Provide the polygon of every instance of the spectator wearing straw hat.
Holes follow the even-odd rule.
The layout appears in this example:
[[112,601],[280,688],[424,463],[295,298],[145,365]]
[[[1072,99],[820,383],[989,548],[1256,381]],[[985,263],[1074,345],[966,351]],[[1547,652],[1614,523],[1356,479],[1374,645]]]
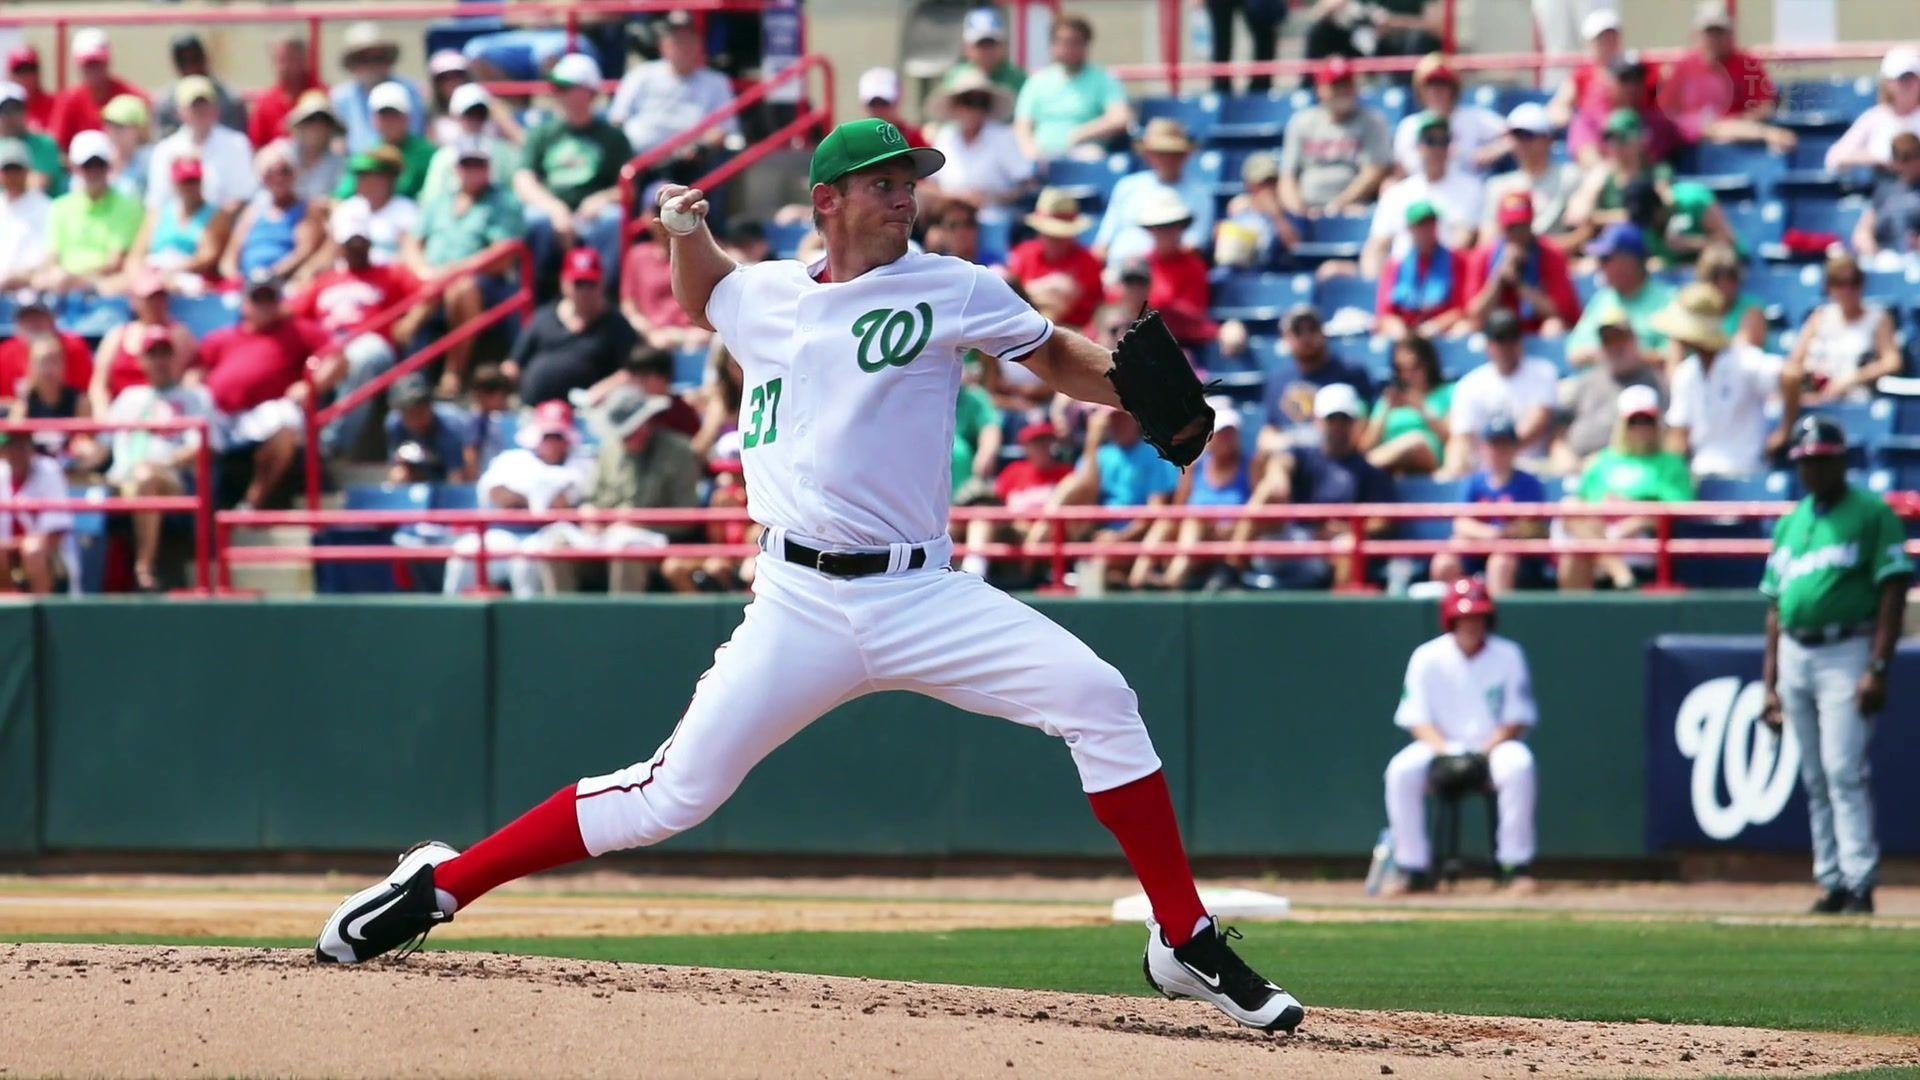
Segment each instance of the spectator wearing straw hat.
[[995,7],[979,7],[967,13],[962,25],[962,59],[945,72],[938,89],[945,93],[955,81],[970,72],[981,74],[1016,98],[1026,81],[1026,73],[1010,59],[1008,48],[1008,34],[1004,19]]
[[1750,346],[1734,343],[1724,326],[1725,301],[1713,286],[1698,283],[1685,286],[1653,320],[1654,326],[1671,339],[1682,357],[1671,373],[1671,396],[1666,415],[1669,449],[1687,459],[1694,476],[1753,477],[1765,472],[1770,439],[1769,404],[1778,395],[1783,404],[1782,418],[1772,441],[1782,442],[1801,409],[1798,388],[1782,381],[1782,361]]
[[[213,421],[215,410],[209,391],[200,384],[183,382],[181,377],[188,364],[175,348],[176,336],[170,326],[143,325],[122,345],[141,367],[144,381],[118,391],[103,414],[113,424],[197,419]],[[193,431],[165,432],[132,429],[115,432],[111,438],[112,462],[105,476],[123,498],[175,497],[191,490],[193,471],[202,436]],[[162,515],[157,512],[139,512],[131,515],[135,541],[134,574],[137,587],[146,593],[159,589],[156,561],[160,545]]]
[[1040,162],[1067,156],[1094,157],[1104,154],[1109,143],[1125,132],[1134,117],[1123,84],[1103,67],[1090,62],[1093,27],[1083,16],[1069,15],[1054,21],[1049,39],[1050,65],[1032,73],[1019,91],[1015,107],[1015,132],[1028,156]]
[[1424,116],[1445,117],[1452,137],[1449,162],[1454,170],[1477,174],[1484,173],[1509,152],[1508,125],[1497,113],[1478,105],[1463,103],[1461,79],[1442,54],[1432,53],[1421,59],[1413,74],[1414,89],[1423,110],[1403,119],[1395,130],[1393,144],[1394,159],[1402,173],[1413,176],[1424,168],[1418,145],[1425,131],[1420,120]]
[[1407,211],[1418,202],[1430,203],[1438,216],[1442,243],[1457,250],[1469,246],[1481,220],[1484,184],[1477,174],[1454,167],[1449,158],[1452,136],[1448,120],[1434,113],[1417,116],[1419,168],[1385,191],[1376,209],[1360,259],[1361,275],[1378,278],[1389,256],[1404,255],[1411,243]]
[[[14,569],[17,565],[29,593],[49,596],[66,570],[63,549],[74,524],[70,511],[10,512],[0,513],[0,591],[14,592]],[[70,497],[65,472],[54,458],[38,453],[32,439],[22,432],[0,433],[0,490],[8,500],[64,500]]]
[[139,200],[116,191],[109,182],[115,159],[111,141],[100,131],[82,131],[74,137],[68,154],[78,181],[72,190],[53,201],[49,211],[49,259],[35,279],[39,288],[54,292],[114,292],[122,285],[127,256],[139,234],[146,213]]
[[[239,324],[213,332],[202,343],[200,353],[205,385],[215,405],[215,438],[223,447],[251,452],[254,472],[241,501],[244,507],[259,507],[276,494],[298,452],[308,388],[303,377],[309,361],[329,345],[328,336],[317,324],[288,315],[279,281],[264,275],[249,282],[244,291]],[[314,385],[322,391],[337,381],[344,370],[345,359],[335,356],[314,373]]]
[[1290,215],[1307,218],[1352,213],[1373,203],[1393,163],[1391,133],[1384,115],[1360,102],[1354,69],[1346,60],[1337,58],[1320,64],[1314,76],[1319,102],[1292,115],[1285,129],[1279,163],[1279,202]]
[[348,173],[347,158],[334,147],[345,130],[327,94],[322,91],[309,91],[298,99],[285,119],[291,133],[285,141],[291,152],[296,175],[296,189],[303,201],[316,206],[331,202],[334,191]]
[[147,95],[137,87],[120,79],[111,72],[112,48],[106,34],[98,28],[86,27],[74,32],[69,53],[78,70],[79,80],[55,96],[48,132],[61,147],[71,150],[71,142],[79,132],[99,129],[102,123],[101,110],[110,100],[122,94],[130,94],[146,101]]
[[594,105],[602,79],[599,65],[585,54],[571,53],[559,58],[549,74],[559,115],[531,129],[523,149],[522,164],[513,181],[514,192],[522,201],[528,224],[528,241],[534,252],[538,274],[546,275],[565,249],[584,244],[598,252],[602,265],[617,269],[622,240],[623,212],[620,197],[620,172],[632,155],[628,139],[619,129],[595,114]]
[[250,141],[257,149],[291,134],[289,118],[296,104],[309,92],[319,92],[324,99],[327,87],[313,73],[308,42],[303,34],[286,33],[274,37],[268,47],[268,55],[274,74],[273,82],[254,97],[246,130]]
[[1495,223],[1500,230],[1484,244],[1466,253],[1463,266],[1464,282],[1462,289],[1468,321],[1476,328],[1483,327],[1492,311],[1503,308],[1518,316],[1526,333],[1549,337],[1564,337],[1580,318],[1581,305],[1571,277],[1569,259],[1556,243],[1534,232],[1538,215],[1531,197],[1523,190],[1507,192],[1495,210]]
[[364,20],[347,28],[340,59],[350,78],[335,85],[330,92],[334,114],[345,128],[346,148],[349,155],[364,152],[382,141],[375,125],[372,95],[375,89],[388,82],[396,82],[409,99],[407,113],[410,129],[416,134],[424,134],[427,111],[425,97],[412,81],[394,75],[401,48],[378,23]]
[[1049,187],[1039,194],[1034,212],[1025,218],[1025,223],[1037,235],[1017,245],[1009,255],[1005,269],[1010,279],[1018,283],[1038,310],[1060,325],[1081,329],[1089,326],[1104,297],[1101,262],[1079,240],[1093,224],[1069,192]]
[[1214,216],[1211,180],[1190,173],[1189,166],[1197,148],[1183,123],[1171,117],[1157,117],[1148,122],[1135,146],[1148,168],[1121,178],[1110,193],[1106,209],[1090,247],[1113,270],[1129,259],[1147,254],[1152,245],[1140,218],[1149,205],[1165,207],[1167,194],[1176,195],[1192,213],[1184,239],[1187,245],[1197,250],[1210,245]]
[[[367,102],[372,112],[376,141],[360,154],[391,150],[398,156],[401,166],[396,178],[396,194],[407,199],[415,199],[423,188],[436,150],[433,144],[415,132],[412,125],[413,117],[410,111],[414,106],[404,86],[395,80],[374,87]],[[355,194],[355,181],[349,177],[342,179],[334,193],[335,199],[346,199]]]
[[50,200],[45,192],[34,187],[31,180],[30,155],[24,143],[17,139],[0,139],[0,291],[25,287],[48,257]]
[[244,135],[249,131],[247,104],[242,98],[234,94],[212,74],[207,49],[199,33],[190,30],[177,33],[169,43],[169,50],[177,78],[158,94],[154,119],[163,136],[169,135],[182,126],[184,103],[178,89],[185,80],[202,77],[211,83],[217,107],[217,123]]
[[[404,165],[401,155],[391,146],[383,145],[353,156],[347,167],[355,194],[338,203],[333,212],[365,217],[373,245],[372,260],[378,266],[401,261],[404,238],[418,230],[421,212],[414,201],[398,193],[398,180]],[[330,249],[322,254],[321,266],[330,265],[337,254]]]
[[592,248],[576,248],[567,253],[561,273],[562,297],[540,308],[522,329],[502,370],[518,381],[522,401],[532,406],[551,399],[565,399],[570,390],[585,390],[614,373],[639,341],[637,333],[606,296],[604,263]]
[[1733,16],[1724,0],[1700,0],[1693,21],[1695,47],[1668,67],[1656,97],[1663,112],[1675,122],[1683,138],[1690,144],[1703,142],[1726,143],[1761,142],[1779,154],[1790,152],[1799,141],[1790,129],[1770,123],[1779,104],[1779,93],[1763,62],[1735,46]]
[[[580,440],[572,410],[564,400],[544,401],[516,434],[517,445],[496,455],[477,481],[479,504],[490,509],[546,511],[579,507],[586,493],[585,476],[573,459]],[[531,597],[545,592],[541,567],[519,555],[523,545],[530,542],[539,529],[532,526],[487,526],[483,537],[467,531],[456,538],[445,571],[444,590],[447,595],[460,595],[472,589],[479,575],[476,557],[483,539],[489,556],[488,585],[508,584],[516,597]]]
[[[690,13],[675,10],[665,17],[659,39],[660,59],[634,65],[619,82],[608,110],[608,120],[622,130],[634,154],[641,154],[689,130],[731,102],[735,94],[728,78],[708,65],[704,40]],[[676,155],[679,168],[669,172],[686,183],[702,173],[728,138],[741,133],[737,114],[707,129],[696,142]]]
[[149,164],[146,203],[150,210],[168,205],[176,197],[173,164],[180,159],[197,158],[203,167],[202,192],[209,205],[222,208],[246,202],[259,185],[253,167],[253,149],[243,132],[219,124],[219,109],[212,80],[198,75],[181,79],[175,91],[182,119],[180,128],[157,143]]
[[0,82],[0,138],[18,141],[25,147],[28,154],[31,186],[48,194],[50,198],[57,197],[65,192],[69,180],[61,145],[45,134],[32,130],[29,124],[26,91],[16,83]]
[[1503,201],[1517,192],[1527,195],[1533,207],[1532,233],[1542,237],[1556,237],[1567,230],[1566,212],[1570,198],[1580,183],[1579,167],[1569,162],[1555,162],[1552,151],[1557,132],[1545,108],[1536,102],[1523,102],[1510,112],[1507,119],[1508,136],[1517,168],[1490,178],[1485,193],[1486,217],[1481,228],[1482,242],[1488,242],[1505,230],[1498,220]]
[[942,122],[934,131],[932,145],[945,155],[945,165],[923,183],[923,189],[942,199],[964,200],[986,212],[998,212],[1031,189],[1036,164],[1023,153],[1008,123],[1013,101],[1011,94],[979,72],[969,70],[946,82],[931,111]]
[[1186,242],[1194,212],[1176,191],[1161,189],[1142,201],[1137,222],[1150,238],[1150,247],[1144,258],[1150,274],[1147,302],[1149,307],[1160,312],[1175,339],[1191,349],[1221,338],[1221,327],[1208,316],[1211,292],[1206,261]]
[[286,280],[296,278],[326,240],[322,215],[300,197],[291,142],[281,139],[267,145],[255,154],[254,169],[261,186],[237,217],[221,261],[221,277],[242,281],[262,271]]
[[[603,406],[608,435],[596,457],[581,507],[600,510],[645,509],[688,509],[700,506],[699,486],[704,470],[687,437],[662,423],[674,399],[647,393],[629,385],[614,390]],[[702,529],[697,525],[643,525],[589,520],[581,523],[558,523],[544,527],[527,545],[534,550],[586,550],[612,552],[642,548],[661,548],[673,542],[697,539]],[[658,560],[618,560],[607,566],[606,579],[610,594],[647,591],[661,566]],[[541,564],[547,592],[572,592],[579,588],[579,562],[549,561]]]
[[516,139],[502,132],[495,118],[500,109],[494,98],[478,83],[467,83],[455,89],[450,99],[451,136],[440,143],[428,166],[426,178],[417,201],[423,208],[440,196],[456,190],[460,185],[457,178],[459,148],[464,140],[481,139],[490,150],[490,172],[493,182],[505,189],[520,166],[520,148]]
[[34,130],[45,133],[52,117],[55,96],[45,90],[42,78],[42,63],[39,51],[31,45],[22,43],[16,46],[7,54],[5,65],[5,78],[23,87],[26,95],[26,111],[29,124]]

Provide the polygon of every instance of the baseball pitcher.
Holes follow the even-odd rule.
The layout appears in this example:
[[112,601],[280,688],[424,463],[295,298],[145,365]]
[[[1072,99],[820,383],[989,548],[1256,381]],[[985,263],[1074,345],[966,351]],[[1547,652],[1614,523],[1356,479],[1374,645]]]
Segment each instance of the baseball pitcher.
[[1812,907],[1814,914],[1871,914],[1879,853],[1873,818],[1867,755],[1873,720],[1886,701],[1886,675],[1899,638],[1913,566],[1906,552],[1903,524],[1880,497],[1847,482],[1845,431],[1829,417],[1807,416],[1796,424],[1789,450],[1807,495],[1777,526],[1760,590],[1769,599],[1763,672],[1766,697],[1763,719],[1777,731],[1788,724],[1801,750],[1800,777],[1808,799],[1816,881],[1825,891]]
[[1292,1031],[1305,1014],[1297,1000],[1247,967],[1199,900],[1160,763],[1126,681],[1081,642],[1024,604],[949,566],[949,470],[962,358],[970,348],[1026,367],[1060,392],[1134,413],[1148,441],[1181,466],[1203,449],[1213,422],[1196,377],[1156,317],[1143,317],[1113,354],[1047,321],[989,270],[952,257],[908,252],[917,210],[916,184],[943,165],[939,151],[911,148],[894,125],[872,117],[842,125],[821,142],[810,164],[811,200],[827,253],[819,262],[732,263],[707,230],[702,192],[670,186],[660,194],[675,296],[696,324],[716,330],[740,363],[746,390],[740,421],[748,503],[765,532],[755,595],[734,637],[718,650],[676,729],[649,759],[611,774],[583,779],[464,853],[433,841],[410,850],[387,879],[349,898],[328,921],[317,943],[318,959],[352,964],[409,945],[502,882],[605,852],[657,844],[706,820],[767,754],[833,707],[876,690],[908,690],[1045,731],[1064,739],[1098,819],[1114,834],[1152,903],[1144,965],[1150,984],[1165,995],[1205,1000],[1248,1027]]

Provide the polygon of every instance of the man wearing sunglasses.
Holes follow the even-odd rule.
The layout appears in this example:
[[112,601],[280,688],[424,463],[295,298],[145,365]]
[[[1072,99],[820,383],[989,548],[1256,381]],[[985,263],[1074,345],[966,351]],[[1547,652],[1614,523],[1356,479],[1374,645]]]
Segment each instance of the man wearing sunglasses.
[[1860,219],[1853,237],[1854,247],[1863,261],[1896,263],[1920,250],[1920,135],[1904,131],[1892,140],[1891,173],[1880,179],[1872,192],[1869,205]]
[[1456,250],[1469,246],[1482,218],[1484,184],[1478,175],[1450,165],[1453,132],[1446,117],[1428,112],[1417,117],[1417,170],[1382,194],[1360,260],[1362,277],[1379,278],[1389,256],[1403,257],[1411,245],[1406,213],[1416,202],[1431,203],[1440,220],[1442,245]]

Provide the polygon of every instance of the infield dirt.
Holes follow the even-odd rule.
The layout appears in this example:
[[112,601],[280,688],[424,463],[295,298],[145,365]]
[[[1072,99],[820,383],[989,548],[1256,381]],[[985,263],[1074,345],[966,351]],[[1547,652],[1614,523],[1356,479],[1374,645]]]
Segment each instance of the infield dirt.
[[1323,1009],[1290,1038],[1245,1031],[1195,1003],[465,953],[420,954],[403,963],[344,968],[316,965],[303,950],[21,944],[0,946],[0,1008],[10,1035],[0,1042],[0,1074],[41,1076],[917,1076],[1146,1076],[1475,1077],[1804,1075],[1920,1061],[1920,1039],[1651,1024],[1603,1024]]

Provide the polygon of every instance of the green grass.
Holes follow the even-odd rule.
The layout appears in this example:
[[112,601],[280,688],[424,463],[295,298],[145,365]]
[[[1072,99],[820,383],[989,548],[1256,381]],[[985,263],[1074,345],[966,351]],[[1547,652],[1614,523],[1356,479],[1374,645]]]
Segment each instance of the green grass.
[[[1920,933],[1849,927],[1783,927],[1529,920],[1277,924],[1252,926],[1241,951],[1254,966],[1292,989],[1311,1005],[1618,1021],[1644,1020],[1860,1033],[1920,1034],[1920,1011],[1913,990],[1920,967]],[[801,933],[711,936],[476,939],[438,942],[437,947],[636,962],[770,970],[1094,993],[1146,994],[1137,961],[1143,933],[1134,927],[872,933]],[[65,940],[306,946],[309,942],[137,937],[61,937]]]

